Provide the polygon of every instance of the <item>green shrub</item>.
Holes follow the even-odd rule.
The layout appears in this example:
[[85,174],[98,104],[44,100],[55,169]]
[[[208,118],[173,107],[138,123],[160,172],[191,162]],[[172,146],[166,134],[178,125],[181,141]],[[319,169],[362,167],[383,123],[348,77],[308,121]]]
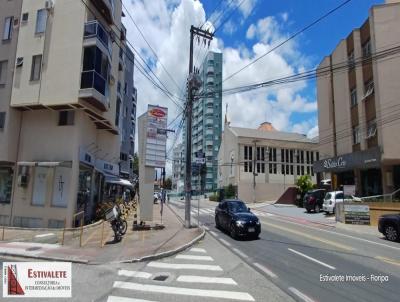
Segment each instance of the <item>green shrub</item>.
[[217,193],[215,192],[211,195],[209,195],[209,200],[211,201],[218,202],[219,197]]

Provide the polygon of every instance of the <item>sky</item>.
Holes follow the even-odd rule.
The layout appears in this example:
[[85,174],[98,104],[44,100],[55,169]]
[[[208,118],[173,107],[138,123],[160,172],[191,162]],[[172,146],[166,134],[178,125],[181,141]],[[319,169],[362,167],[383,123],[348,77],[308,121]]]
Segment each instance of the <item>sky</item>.
[[[138,116],[145,112],[149,103],[168,107],[170,123],[181,111],[183,106],[182,93],[188,72],[189,52],[189,31],[191,25],[202,26],[207,20],[207,25],[217,30],[209,48],[194,43],[194,65],[199,66],[207,50],[223,52],[223,86],[222,90],[288,76],[302,71],[316,68],[323,58],[332,52],[341,39],[346,38],[352,29],[360,27],[368,16],[369,8],[373,5],[382,4],[384,0],[352,0],[329,16],[234,76],[228,77],[240,69],[329,11],[341,4],[344,0],[191,0],[122,0],[126,11],[123,22],[127,30],[127,39],[134,48],[136,62],[143,64],[141,56],[164,85],[175,97],[173,102],[136,69],[134,79],[138,94]],[[255,128],[264,121],[271,122],[277,130],[301,133],[311,138],[318,135],[316,88],[315,80],[271,87],[223,97],[223,117],[225,113],[225,105],[228,104],[228,118],[233,126]],[[174,135],[169,135],[168,148],[174,144]],[[176,128],[179,123],[180,117],[169,127]],[[142,38],[138,27],[147,41]]]

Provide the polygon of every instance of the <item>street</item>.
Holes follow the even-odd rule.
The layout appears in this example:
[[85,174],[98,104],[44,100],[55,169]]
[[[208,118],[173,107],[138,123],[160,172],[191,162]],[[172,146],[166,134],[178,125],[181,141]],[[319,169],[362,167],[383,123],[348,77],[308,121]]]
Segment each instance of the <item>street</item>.
[[[213,210],[216,204],[203,202],[200,212],[200,222],[208,229],[208,233],[237,254],[243,261],[258,271],[284,291],[298,299],[304,301],[398,301],[399,293],[398,284],[400,284],[400,245],[379,238],[342,231],[325,225],[300,222],[263,211],[271,206],[260,207],[252,211],[260,218],[262,225],[260,240],[238,241],[232,239],[226,234],[215,228]],[[175,201],[174,205],[178,213],[182,213],[183,204]],[[197,217],[197,208],[191,212]],[[339,279],[343,276],[344,280]]]

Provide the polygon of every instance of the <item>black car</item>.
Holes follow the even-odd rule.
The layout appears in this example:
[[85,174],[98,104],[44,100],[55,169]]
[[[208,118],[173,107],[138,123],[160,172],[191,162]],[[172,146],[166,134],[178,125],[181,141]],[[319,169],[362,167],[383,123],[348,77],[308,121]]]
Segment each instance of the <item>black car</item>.
[[215,219],[216,227],[225,230],[229,232],[232,238],[236,239],[237,238],[246,236],[250,236],[257,239],[261,231],[261,225],[257,216],[250,212],[250,209],[246,207],[245,203],[240,200],[222,200],[218,205],[215,210]]
[[385,235],[386,239],[392,241],[399,241],[400,239],[400,214],[384,214],[386,215],[382,215],[379,219],[378,226],[379,233],[380,232]]
[[326,191],[325,189],[316,189],[314,190],[308,191],[304,196],[303,201],[303,205],[304,207],[307,211],[309,213],[313,210],[314,212],[319,213],[323,207],[323,204]]

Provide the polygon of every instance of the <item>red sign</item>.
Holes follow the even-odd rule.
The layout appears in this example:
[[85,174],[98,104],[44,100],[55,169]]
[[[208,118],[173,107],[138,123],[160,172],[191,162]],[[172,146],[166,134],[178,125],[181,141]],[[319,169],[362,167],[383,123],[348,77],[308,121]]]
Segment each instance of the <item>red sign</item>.
[[163,110],[156,108],[153,109],[149,111],[150,115],[152,115],[152,116],[160,118],[165,116],[166,114]]

